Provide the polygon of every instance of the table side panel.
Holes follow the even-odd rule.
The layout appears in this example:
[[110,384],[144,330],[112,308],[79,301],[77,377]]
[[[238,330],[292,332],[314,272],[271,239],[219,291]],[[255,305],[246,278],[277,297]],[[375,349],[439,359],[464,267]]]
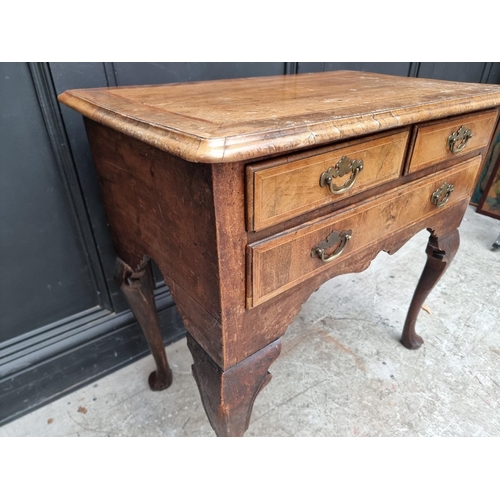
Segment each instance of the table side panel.
[[220,319],[219,266],[211,170],[210,165],[193,164],[87,119],[86,125],[95,164],[98,172],[102,195],[116,252],[128,264],[135,268],[139,267],[144,255],[150,256],[157,264],[170,288],[173,282],[187,291],[199,305],[212,315],[214,321]]

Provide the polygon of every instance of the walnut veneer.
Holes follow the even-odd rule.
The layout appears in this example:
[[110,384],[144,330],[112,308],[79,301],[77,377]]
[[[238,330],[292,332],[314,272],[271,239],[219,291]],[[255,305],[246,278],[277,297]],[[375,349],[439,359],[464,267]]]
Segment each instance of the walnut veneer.
[[280,338],[311,293],[332,276],[364,270],[380,251],[395,252],[420,229],[429,228],[428,260],[410,306],[401,341],[408,348],[418,348],[424,340],[414,330],[420,306],[454,257],[459,245],[458,229],[497,123],[500,92],[498,86],[436,81],[345,71],[328,73],[179,84],[66,91],[58,99],[83,114],[117,254],[117,280],[145,333],[158,366],[149,383],[156,391],[170,386],[171,374],[163,347],[151,291],[150,258],[159,265],[188,331],[188,345],[194,358],[193,370],[208,417],[217,435],[240,436],[247,430],[254,398],[271,377],[267,369],[280,353]]

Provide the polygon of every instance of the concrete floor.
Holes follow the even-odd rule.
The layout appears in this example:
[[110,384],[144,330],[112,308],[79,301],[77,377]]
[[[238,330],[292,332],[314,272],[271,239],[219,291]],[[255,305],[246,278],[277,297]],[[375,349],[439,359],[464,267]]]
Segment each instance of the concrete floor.
[[[425,261],[426,231],[419,233],[393,257],[381,253],[366,272],[334,278],[313,294],[283,338],[283,353],[271,367],[273,379],[256,400],[247,436],[500,436],[500,250],[492,251],[491,246],[500,231],[499,221],[477,214],[470,206],[461,228],[461,246],[454,262],[427,300],[428,312],[422,310],[417,327],[426,342],[419,351],[407,351],[398,341],[409,303]],[[166,348],[174,373],[174,384],[164,392],[154,393],[147,388],[147,377],[153,366],[152,358],[148,357],[9,424],[0,428],[0,436],[214,436],[204,412],[190,368],[191,358],[184,339]]]

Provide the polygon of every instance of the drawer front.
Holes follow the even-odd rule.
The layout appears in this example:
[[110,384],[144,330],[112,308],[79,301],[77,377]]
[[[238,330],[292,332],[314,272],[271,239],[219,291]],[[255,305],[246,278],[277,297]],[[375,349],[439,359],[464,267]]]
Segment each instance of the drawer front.
[[[394,179],[400,175],[409,132],[405,131],[376,138],[345,147],[340,146],[328,152],[276,165],[262,164],[247,167],[248,197],[250,201],[249,213],[249,229],[258,230],[265,228],[354,194]],[[323,187],[320,183],[323,174]],[[362,160],[361,170],[359,167]]]
[[480,149],[488,145],[493,134],[499,111],[495,110],[483,113],[468,115],[434,124],[425,125],[416,127],[416,138],[409,166],[408,172],[414,172],[430,166],[439,162],[458,157]]
[[[274,238],[249,245],[251,275],[249,307],[258,305],[286,290],[321,272],[328,266],[333,266],[344,259],[349,259],[354,253],[411,225],[470,196],[483,158],[479,155],[458,165],[452,169],[434,174],[422,180],[410,183],[393,190],[371,201],[359,204],[335,215],[320,219]],[[453,191],[448,195],[445,183],[453,185]],[[430,199],[436,193],[434,202]],[[327,262],[322,261],[321,253]]]

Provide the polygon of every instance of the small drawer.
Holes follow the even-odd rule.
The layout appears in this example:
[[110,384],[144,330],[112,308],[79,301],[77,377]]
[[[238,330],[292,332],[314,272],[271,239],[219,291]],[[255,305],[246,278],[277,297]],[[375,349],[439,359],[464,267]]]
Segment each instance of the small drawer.
[[275,160],[247,166],[248,229],[256,231],[266,228],[312,210],[397,178],[400,174],[409,133],[407,129],[398,133],[375,136],[364,141],[349,145],[341,144],[328,151],[306,157],[296,155],[282,160]]
[[408,173],[417,171],[449,159],[456,158],[487,146],[489,143],[494,130],[498,115],[498,111],[494,110],[482,113],[466,115],[432,124],[416,125],[416,138],[409,166]]
[[355,253],[382,239],[386,238],[466,198],[470,197],[483,158],[479,155],[448,170],[439,172],[419,181],[415,181],[392,190],[374,200],[358,204],[335,215],[319,219],[298,228],[260,242],[249,245],[249,254],[250,274],[248,307],[254,307],[320,273],[327,268],[352,257]]

